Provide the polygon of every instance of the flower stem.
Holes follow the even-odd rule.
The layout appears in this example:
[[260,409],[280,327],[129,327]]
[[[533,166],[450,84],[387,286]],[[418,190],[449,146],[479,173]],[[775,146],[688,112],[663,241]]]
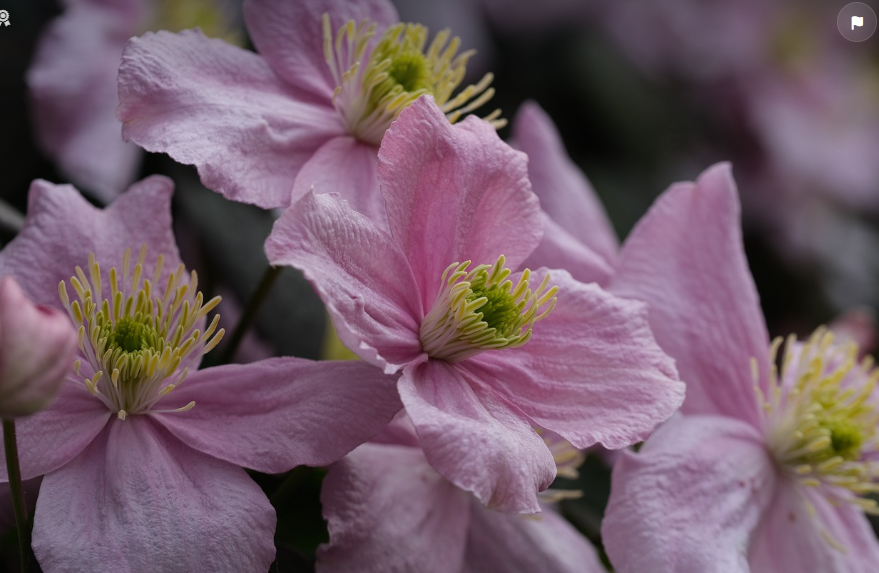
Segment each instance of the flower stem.
[[220,357],[219,364],[227,364],[231,361],[244,336],[256,319],[265,300],[281,271],[283,267],[268,266],[255,290],[249,299],[244,311]]
[[19,543],[20,561],[20,569],[22,573],[27,571],[30,549],[30,528],[24,498],[16,440],[15,423],[13,419],[3,419],[2,424],[8,477],[11,493]]

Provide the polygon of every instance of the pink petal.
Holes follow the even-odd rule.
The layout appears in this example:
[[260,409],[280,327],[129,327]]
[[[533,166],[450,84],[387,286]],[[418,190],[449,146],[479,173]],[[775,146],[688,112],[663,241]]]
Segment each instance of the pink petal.
[[617,237],[603,207],[594,190],[582,172],[569,158],[557,129],[548,115],[534,102],[529,101],[522,105],[513,122],[513,145],[528,155],[528,171],[532,186],[540,201],[542,209],[567,232],[601,256],[611,265],[615,263],[619,246]]
[[309,193],[281,216],[266,242],[265,249],[271,265],[291,265],[303,271],[326,305],[342,342],[366,361],[383,368],[389,374],[396,372],[401,366],[417,359],[422,354],[419,333],[421,316],[419,295],[407,261],[391,238],[368,218],[355,212],[337,195],[316,195]]
[[537,492],[549,486],[555,476],[555,464],[549,451],[542,440],[519,411],[469,378],[469,372],[441,361],[433,360],[407,369],[398,381],[398,388],[407,412],[415,426],[427,459],[438,472],[460,488],[471,492],[484,504],[493,509],[509,512],[532,513],[540,511],[536,496]]
[[[68,463],[92,443],[111,417],[111,413],[101,401],[89,393],[83,383],[71,375],[61,386],[53,403],[47,409],[16,421],[16,433],[19,452],[22,477],[27,479],[46,474]],[[0,480],[8,481],[5,457],[0,462]]]
[[[860,509],[847,503],[830,504],[817,490],[804,487],[787,478],[782,487],[776,488],[775,497],[765,513],[763,521],[754,533],[749,559],[752,573],[774,573],[780,571],[819,571],[823,573],[875,573],[879,560],[879,544],[871,526]],[[814,507],[816,514],[812,517],[806,507],[807,502]],[[826,536],[840,544],[844,549],[834,548]]]
[[148,248],[146,263],[152,269],[160,253],[165,257],[165,276],[181,262],[171,227],[170,204],[174,185],[165,177],[153,176],[135,184],[112,204],[103,210],[94,207],[70,185],[55,185],[38,179],[31,185],[27,215],[24,228],[0,253],[0,276],[13,275],[35,304],[62,309],[58,291],[59,282],[63,280],[68,283],[77,265],[85,267],[90,253],[94,253],[99,264],[105,272],[112,266],[120,268],[124,250],[130,247],[135,254],[144,243]]
[[42,37],[27,78],[31,94],[37,136],[42,147],[57,163],[64,173],[105,202],[111,201],[129,185],[135,176],[141,153],[135,145],[123,142],[121,135],[121,124],[114,113],[118,104],[116,77],[124,45],[128,37],[137,32],[139,15],[133,6],[98,7],[84,5],[68,8],[63,15],[51,23]]
[[494,263],[500,254],[505,254],[509,268],[516,268],[539,243],[543,228],[538,203],[528,182],[526,157],[501,141],[489,123],[472,116],[452,126],[430,97],[422,97],[402,112],[386,133],[379,152],[378,176],[385,199],[391,232],[410,262],[421,290],[425,313],[433,303],[444,271],[451,263],[472,260],[474,265]]
[[281,81],[260,56],[205,36],[198,30],[189,30],[176,34],[163,31],[133,39],[126,45],[119,73],[119,118],[124,122],[123,136],[150,151],[167,153],[179,162],[196,165],[203,184],[230,199],[269,208],[290,206],[293,182],[298,171],[323,143],[343,130],[329,99],[314,103],[306,102],[296,88]]
[[768,376],[768,337],[757,294],[743,251],[737,191],[728,164],[719,164],[704,172],[695,184],[678,184],[664,193],[631,233],[622,250],[618,271],[609,289],[615,294],[645,301],[650,305],[650,323],[659,343],[676,361],[681,378],[687,385],[687,399],[683,407],[685,413],[720,413],[757,424],[759,419],[751,370],[751,358],[757,359],[761,380],[765,383]]
[[417,448],[421,448],[415,428],[410,419],[404,410],[400,410],[391,422],[380,432],[370,440],[370,443],[375,444],[397,445]]
[[210,368],[194,373],[158,405],[158,409],[174,409],[195,400],[196,406],[188,412],[156,414],[154,419],[190,447],[228,462],[267,473],[279,473],[298,465],[321,466],[334,462],[382,430],[402,407],[397,394],[395,378],[384,374],[374,366],[360,362],[312,361],[289,357],[265,360],[247,365],[230,365]]
[[[578,447],[583,448],[599,443],[611,449],[618,449],[645,439],[657,424],[667,419],[680,405],[684,397],[684,385],[677,380],[673,362],[657,345],[648,325],[646,307],[642,303],[616,298],[594,285],[585,285],[574,280],[565,271],[550,271],[551,283],[559,286],[557,305],[548,317],[534,325],[531,339],[523,347],[484,352],[458,365],[518,408],[538,425],[558,433]],[[542,269],[532,275],[532,285],[540,284],[546,271]],[[514,275],[510,277],[516,285],[518,278]]]
[[143,417],[136,416],[123,421],[116,421],[78,457],[61,469],[44,477],[34,519],[33,548],[42,569],[48,573],[69,572],[117,571],[123,573],[162,571],[209,571],[213,573],[267,570],[274,557],[275,512],[260,489],[241,469],[187,448]]
[[747,553],[749,541],[776,488],[775,469],[758,430],[736,419],[713,416],[681,416],[670,421],[655,432],[638,453],[621,456],[614,466],[611,493],[602,528],[602,539],[611,562],[618,573],[702,573],[709,572],[748,573]]
[[30,302],[14,279],[6,277],[0,279],[0,418],[6,419],[33,414],[47,406],[53,399],[75,359],[77,342],[76,333],[67,315],[55,309],[35,306]]
[[320,148],[304,165],[295,179],[292,196],[294,202],[313,189],[317,193],[339,193],[342,198],[346,199],[352,208],[371,219],[382,228],[387,229],[387,216],[385,211],[384,200],[379,189],[376,172],[377,148],[359,141],[352,137],[345,136],[332,138]]
[[535,249],[521,266],[532,269],[543,267],[567,270],[577,280],[585,283],[594,282],[602,286],[607,285],[615,271],[604,258],[583,244],[554,221],[544,211],[542,215],[544,222],[544,233],[541,241]]
[[377,22],[376,38],[380,37],[387,27],[399,20],[392,4],[386,0],[298,0],[294,2],[282,0],[246,0],[244,9],[247,26],[254,43],[261,55],[265,58],[276,74],[292,85],[299,86],[315,96],[328,99],[336,87],[325,59],[322,17],[325,12],[330,15],[333,39],[341,26],[351,20],[358,24],[365,20]]
[[480,573],[492,571],[510,573],[606,573],[594,547],[574,527],[551,508],[545,507],[538,516],[511,515],[489,510],[472,503],[464,566],[459,573]]
[[319,547],[317,570],[322,573],[384,573],[388,572],[457,573],[461,568],[469,510],[469,496],[438,475],[428,464],[420,449],[398,446],[364,444],[331,468],[323,483],[321,497],[324,515],[328,522],[330,544]]

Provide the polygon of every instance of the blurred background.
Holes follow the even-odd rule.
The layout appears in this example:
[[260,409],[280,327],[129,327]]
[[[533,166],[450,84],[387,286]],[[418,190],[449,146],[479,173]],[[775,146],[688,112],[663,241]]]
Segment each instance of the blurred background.
[[[742,199],[746,250],[772,335],[806,334],[856,308],[850,325],[871,341],[871,310],[879,300],[879,35],[858,43],[847,41],[837,29],[837,15],[846,1],[780,0],[396,0],[402,20],[424,23],[434,32],[447,26],[462,39],[462,47],[478,49],[467,71],[474,81],[487,71],[495,73],[495,104],[509,120],[525,100],[535,100],[555,121],[571,158],[587,175],[606,208],[619,237],[623,239],[659,193],[675,181],[692,180],[714,162],[731,160]],[[175,217],[183,259],[199,272],[210,294],[224,294],[226,330],[266,269],[261,247],[273,220],[272,213],[227,201],[201,187],[193,169],[131,148],[80,158],[85,170],[60,152],[79,143],[46,133],[46,122],[63,122],[62,111],[88,122],[95,112],[82,102],[83,93],[112,99],[115,80],[99,80],[100,70],[113,66],[127,37],[160,27],[178,30],[199,23],[209,33],[250,47],[237,2],[219,0],[65,0],[0,0],[10,26],[0,26],[0,200],[0,245],[11,239],[33,178],[76,183],[99,205],[126,187],[125,175],[111,174],[97,184],[88,181],[88,163],[113,163],[141,176],[161,172],[176,180]],[[324,339],[324,311],[308,285],[288,268],[274,289],[255,331],[237,355],[240,361],[281,354],[318,358]],[[320,470],[302,470],[279,500],[279,571],[309,570],[315,545],[325,537],[317,500]],[[564,503],[565,516],[598,542],[598,522],[607,494],[607,471],[600,458],[588,458],[579,484],[585,498]],[[82,39],[55,68],[39,53],[50,31],[64,25],[80,26]],[[26,85],[29,69],[32,83],[46,82],[68,99],[40,115]],[[125,26],[110,31],[100,12],[124,13]],[[269,493],[283,483],[278,476],[256,476]],[[59,25],[64,7],[80,19]],[[0,550],[14,547],[6,536]]]

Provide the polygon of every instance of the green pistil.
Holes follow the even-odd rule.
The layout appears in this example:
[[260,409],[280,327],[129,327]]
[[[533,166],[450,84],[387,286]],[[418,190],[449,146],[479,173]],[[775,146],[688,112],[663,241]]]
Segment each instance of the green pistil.
[[[493,97],[494,89],[490,87],[494,75],[488,73],[477,83],[458,90],[466,74],[466,63],[475,52],[470,50],[459,53],[460,39],[452,36],[449,30],[441,30],[428,45],[428,29],[419,24],[401,23],[390,26],[375,43],[376,23],[365,20],[359,23],[349,20],[334,32],[331,26],[329,14],[323,14],[323,48],[325,61],[336,85],[333,95],[333,103],[351,135],[366,143],[379,145],[386,130],[401,111],[425,94],[429,94],[451,123],[481,107]],[[496,110],[483,118],[498,129],[507,123],[500,118],[500,110]]]
[[[218,296],[205,303],[197,287],[197,276],[194,271],[187,276],[182,263],[163,278],[164,256],[157,255],[151,278],[145,273],[147,250],[144,244],[132,266],[131,248],[123,252],[121,271],[114,267],[103,273],[92,253],[86,269],[77,266],[70,281],[77,298],[72,301],[65,281],[59,282],[59,294],[62,304],[79,330],[79,347],[84,357],[73,364],[74,375],[81,378],[88,391],[99,399],[122,420],[133,414],[148,412],[161,413],[186,411],[194,406],[195,402],[170,410],[154,409],[155,404],[185,380],[190,366],[200,356],[210,351],[221,340],[224,330],[217,330],[218,315],[202,330],[199,323],[221,302]],[[84,361],[88,364],[89,378],[80,372]],[[157,292],[153,290],[153,284],[164,284],[165,288]]]
[[145,324],[128,317],[123,317],[114,326],[108,337],[108,347],[112,349],[119,348],[125,352],[132,353],[140,351],[151,346],[146,337],[151,334],[155,336],[155,332],[149,332],[149,327]]
[[370,92],[370,109],[376,109],[387,105],[391,99],[402,97],[407,100],[413,100],[423,93],[433,93],[433,83],[429,64],[422,50],[426,37],[426,28],[411,24],[405,25],[399,24],[386,31],[375,48],[370,61],[370,66],[377,70],[385,70],[375,78],[380,80]]
[[427,91],[431,88],[430,77],[427,62],[423,54],[415,51],[410,51],[398,54],[391,60],[391,64],[388,70],[388,81],[396,83],[406,92],[415,92],[421,90]]
[[494,265],[480,265],[471,271],[467,271],[470,261],[450,265],[443,273],[440,290],[432,308],[422,321],[420,335],[423,350],[431,357],[453,363],[458,362],[483,351],[521,347],[531,338],[533,325],[547,316],[554,308],[558,287],[548,287],[549,275],[545,275],[540,284],[532,291],[529,285],[531,274],[526,268],[515,285],[508,278],[512,272],[505,267],[505,258],[501,255]]
[[467,302],[473,302],[484,297],[485,301],[481,305],[475,308],[474,312],[483,314],[482,319],[490,328],[495,329],[500,337],[510,337],[517,333],[517,328],[521,328],[522,322],[521,318],[524,301],[517,302],[508,290],[497,285],[487,288],[483,286],[472,286],[472,292],[466,296]]
[[830,444],[827,450],[827,458],[839,456],[847,460],[855,460],[859,458],[864,439],[863,433],[860,427],[855,423],[847,419],[835,418],[828,418],[818,423],[829,432]]

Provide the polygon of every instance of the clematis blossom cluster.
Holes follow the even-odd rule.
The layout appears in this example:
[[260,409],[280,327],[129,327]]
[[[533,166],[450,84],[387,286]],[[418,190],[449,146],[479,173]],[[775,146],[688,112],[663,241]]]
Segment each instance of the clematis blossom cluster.
[[[743,247],[739,198],[730,163],[715,163],[693,181],[672,184],[622,242],[587,178],[567,155],[559,131],[538,103],[526,102],[515,117],[507,144],[499,110],[485,111],[495,92],[491,71],[468,84],[471,51],[451,32],[400,20],[390,0],[244,0],[242,9],[254,51],[217,37],[215,0],[71,0],[45,34],[28,77],[38,137],[59,168],[107,207],[97,207],[72,186],[33,181],[23,226],[0,250],[0,411],[8,445],[0,476],[20,502],[19,477],[42,480],[33,515],[32,554],[46,573],[101,571],[222,573],[284,571],[291,553],[322,573],[602,572],[608,560],[617,573],[874,572],[879,564],[879,542],[864,514],[879,514],[879,371],[864,350],[877,339],[869,313],[859,311],[806,337],[771,340]],[[203,238],[187,227],[195,212],[206,221],[223,201],[209,192],[174,206],[171,180],[153,175],[129,187],[142,148],[195,167],[202,185],[265,217],[255,245],[265,253],[263,278],[244,307],[227,314],[220,296],[244,237],[243,225]],[[666,35],[697,14],[727,14],[735,31],[776,12],[750,2],[683,11],[672,0],[650,8],[660,19],[660,34],[631,38],[630,52],[647,66],[685,66],[700,46],[719,46],[718,59],[693,81],[744,75],[765,45],[729,54],[730,35],[700,32],[678,44]],[[283,293],[284,301],[329,317],[349,362],[276,356],[241,364],[229,363],[259,313],[283,316],[266,296],[281,272],[302,290]],[[803,120],[772,113],[760,123],[792,182],[817,168],[822,188],[846,180],[853,199],[868,201],[873,165],[834,169],[802,163],[827,142],[787,140]],[[224,264],[188,271],[175,239],[174,226]],[[313,512],[316,523],[306,544],[288,543],[290,514]],[[483,0],[479,8],[512,31],[525,25],[503,2]],[[596,13],[591,7],[553,0],[540,19]],[[592,448],[611,465],[583,480],[577,470]],[[755,96],[751,110],[787,109],[793,98],[780,88],[777,101]],[[580,514],[570,502],[582,493],[603,500]],[[631,6],[607,11],[626,19]],[[227,341],[222,324],[236,325]]]

